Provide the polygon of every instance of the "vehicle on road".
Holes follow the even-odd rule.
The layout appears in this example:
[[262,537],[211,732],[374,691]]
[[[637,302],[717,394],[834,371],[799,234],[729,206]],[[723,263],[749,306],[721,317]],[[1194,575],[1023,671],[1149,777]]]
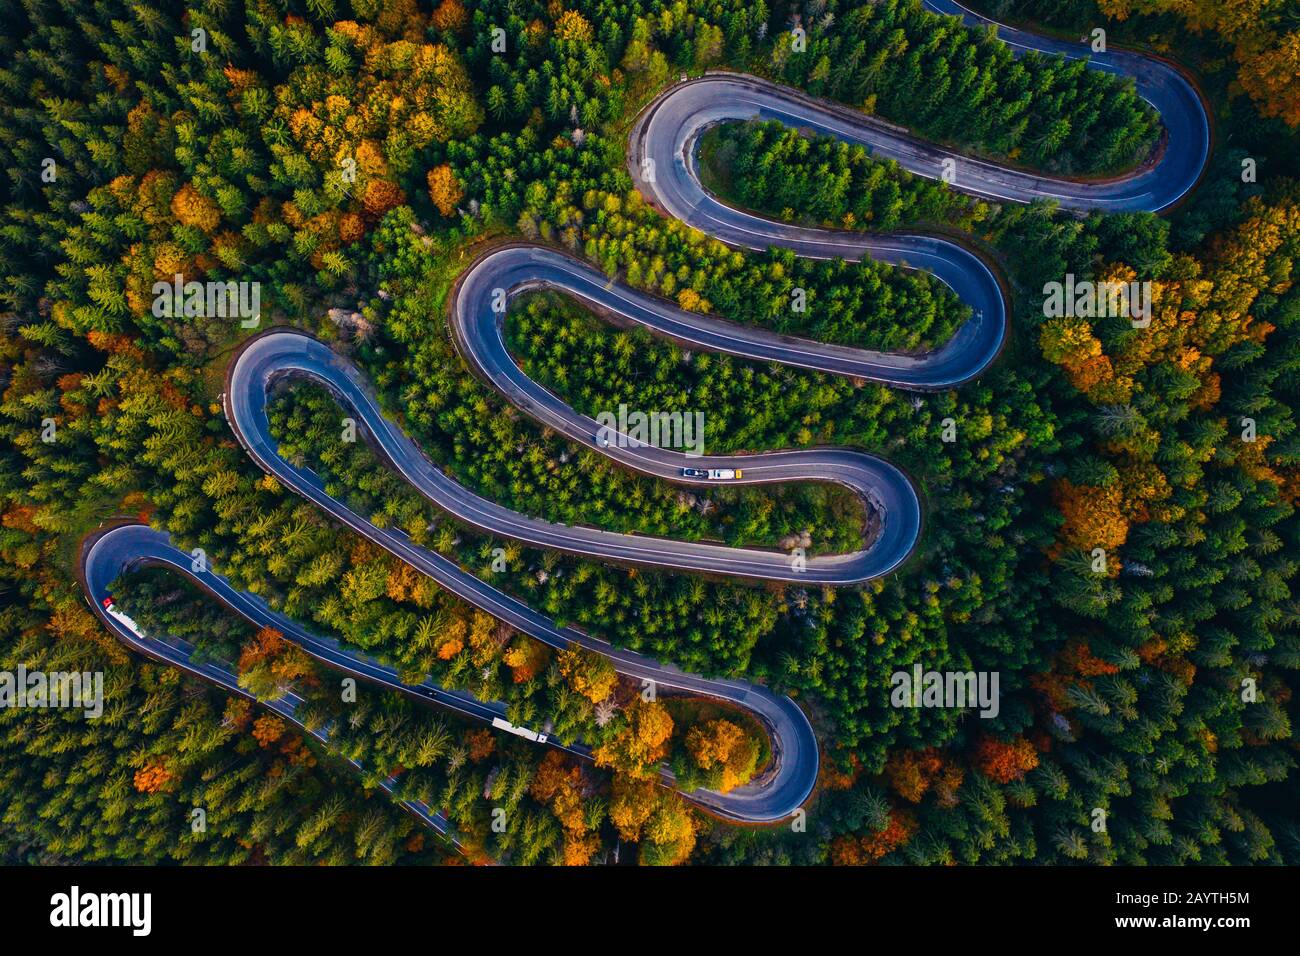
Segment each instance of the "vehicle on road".
[[492,721],[493,727],[514,734],[536,742],[545,743],[548,739],[548,734],[537,732],[525,727],[515,725],[504,719],[496,716]]
[[680,470],[683,477],[698,479],[708,479],[709,473],[706,469],[691,468],[684,468]]
[[737,479],[741,478],[743,473],[741,469],[709,469],[707,477],[712,480],[724,480]]

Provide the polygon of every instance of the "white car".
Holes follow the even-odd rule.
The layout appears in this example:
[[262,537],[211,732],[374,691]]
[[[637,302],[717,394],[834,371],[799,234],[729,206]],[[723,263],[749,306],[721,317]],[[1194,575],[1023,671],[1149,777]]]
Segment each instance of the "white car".
[[743,472],[739,469],[709,469],[707,478],[715,480],[723,480],[738,479],[742,477]]

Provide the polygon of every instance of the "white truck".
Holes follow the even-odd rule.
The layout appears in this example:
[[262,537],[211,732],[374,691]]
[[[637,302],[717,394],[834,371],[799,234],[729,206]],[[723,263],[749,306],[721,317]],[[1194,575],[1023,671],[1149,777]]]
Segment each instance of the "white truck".
[[545,743],[548,738],[547,734],[536,732],[524,727],[514,725],[502,718],[498,717],[494,717],[492,723],[495,728],[541,743]]
[[115,604],[114,598],[111,595],[103,599],[102,605],[106,612],[113,618],[122,624],[138,637],[142,638],[146,637],[133,619],[118,610]]

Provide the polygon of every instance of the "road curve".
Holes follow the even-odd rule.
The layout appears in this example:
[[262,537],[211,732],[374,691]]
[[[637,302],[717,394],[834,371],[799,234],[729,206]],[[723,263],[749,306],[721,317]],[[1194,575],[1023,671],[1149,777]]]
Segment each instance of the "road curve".
[[[1073,59],[1086,59],[1089,68],[1133,80],[1137,94],[1150,105],[1159,116],[1164,129],[1163,149],[1154,161],[1126,175],[1103,180],[1057,179],[1023,171],[1001,170],[996,164],[958,159],[958,188],[995,199],[1025,202],[1037,198],[1055,199],[1067,209],[1114,211],[1165,211],[1185,197],[1199,183],[1211,151],[1211,125],[1207,106],[1188,74],[1169,61],[1122,48],[1096,52],[1086,43],[1040,36],[1022,29],[1002,24],[953,0],[924,0],[924,6],[932,12],[960,17],[967,27],[996,27],[998,38],[1019,55],[1031,51]],[[930,172],[916,171],[935,179],[938,167],[929,154]]]
[[[717,73],[671,88],[644,111],[633,129],[629,160],[642,191],[665,212],[732,246],[755,249],[781,245],[809,258],[870,258],[931,272],[971,307],[972,315],[943,347],[921,356],[892,355],[781,336],[689,312],[612,282],[588,265],[549,248],[521,245],[499,248],[478,259],[461,279],[452,302],[451,326],[463,355],[478,373],[541,423],[634,469],[680,482],[680,467],[740,467],[746,482],[836,480],[861,494],[879,518],[880,530],[869,546],[851,554],[812,558],[800,567],[783,554],[566,527],[519,515],[473,494],[438,470],[381,410],[363,374],[315,339],[299,333],[277,330],[248,341],[228,367],[224,401],[227,418],[246,450],[263,469],[346,525],[471,603],[556,649],[578,644],[608,656],[620,674],[674,691],[724,700],[753,712],[771,735],[773,760],[762,776],[729,794],[695,791],[685,796],[722,817],[759,823],[786,818],[806,800],[816,779],[819,753],[810,723],[794,701],[755,685],[693,676],[554,623],[394,529],[379,529],[326,492],[319,477],[280,458],[265,415],[269,390],[284,376],[302,376],[322,382],[356,415],[387,462],[439,507],[488,532],[601,559],[759,578],[847,585],[890,572],[908,555],[920,532],[920,510],[914,488],[900,470],[876,457],[848,449],[821,449],[687,460],[671,450],[597,443],[597,426],[522,374],[503,346],[503,303],[522,291],[546,286],[695,347],[916,389],[948,389],[974,378],[997,357],[1007,334],[1007,306],[997,278],[981,259],[957,243],[930,236],[853,234],[779,224],[727,206],[702,190],[694,152],[700,133],[713,123],[754,118],[774,119],[868,145],[918,174],[936,176],[945,158],[958,159],[957,188],[1002,200],[1054,199],[1067,208],[1164,210],[1192,189],[1209,153],[1209,123],[1196,92],[1177,70],[1155,59],[1118,51],[1089,57],[1091,67],[1131,75],[1165,122],[1165,148],[1155,162],[1127,176],[1093,181],[1054,179],[964,158],[864,116],[752,78]],[[83,553],[84,586],[97,614],[128,645],[239,691],[228,672],[209,673],[170,643],[135,634],[101,606],[111,580],[140,563],[163,565],[192,578],[248,620],[274,627],[330,665],[487,721],[502,714],[501,707],[431,685],[403,686],[391,668],[308,632],[210,571],[196,575],[163,533],[128,525],[89,539]],[[1003,29],[1012,46],[1079,55],[1079,47]],[[927,7],[982,20],[952,2],[932,0]]]
[[634,468],[680,482],[682,466],[742,469],[741,483],[811,480],[837,481],[857,491],[878,515],[881,531],[869,547],[849,553],[794,560],[784,552],[649,537],[554,523],[517,513],[469,490],[435,466],[397,424],[384,416],[365,375],[319,340],[295,330],[274,330],[248,341],[236,354],[227,371],[225,403],[229,423],[252,458],[265,470],[333,514],[344,505],[325,495],[318,479],[280,457],[266,411],[272,387],[286,376],[313,380],[329,389],[360,425],[390,466],[433,504],[486,533],[512,538],[540,548],[551,548],[612,561],[755,578],[833,585],[860,583],[890,571],[910,553],[921,524],[920,504],[908,478],[894,466],[877,457],[847,449],[814,449],[741,456],[690,458],[680,452],[650,447],[598,447],[596,422],[579,414],[522,374],[501,341],[500,315],[484,304],[499,282],[511,290],[545,284],[562,288],[631,317],[651,321],[640,309],[671,308],[617,286],[609,287],[598,271],[549,249],[513,246],[479,260],[464,277],[452,310],[466,357],[526,411],[567,436]]
[[[1165,210],[1178,202],[1197,184],[1208,160],[1211,144],[1209,114],[1194,85],[1179,69],[1165,61],[1126,50],[1094,53],[1084,44],[1041,37],[996,23],[999,37],[1018,53],[1033,51],[1087,61],[1089,68],[1134,80],[1137,93],[1156,110],[1163,127],[1161,147],[1152,160],[1125,174],[1104,179],[1054,177],[969,157],[849,107],[813,97],[752,76],[723,72],[711,73],[669,88],[644,110],[633,131],[628,164],[641,189],[670,215],[733,245],[756,248],[778,245],[811,257],[873,258],[935,271],[916,252],[950,258],[949,243],[917,236],[874,237],[870,242],[843,232],[800,229],[736,211],[707,193],[699,183],[695,153],[700,135],[712,125],[731,121],[770,120],[867,147],[875,158],[892,159],[916,175],[940,180],[946,162],[952,164],[954,189],[994,201],[1026,203],[1041,199],[1053,200],[1065,209],[1113,212]],[[961,16],[968,25],[981,26],[995,23],[948,0],[927,0],[925,6],[935,12]]]

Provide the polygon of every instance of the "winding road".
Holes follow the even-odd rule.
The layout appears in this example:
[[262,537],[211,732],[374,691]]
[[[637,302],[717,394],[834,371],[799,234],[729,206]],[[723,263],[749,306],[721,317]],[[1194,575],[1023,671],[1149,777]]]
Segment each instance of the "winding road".
[[[679,541],[562,525],[518,514],[470,491],[443,472],[383,413],[365,375],[326,345],[298,331],[273,330],[246,341],[228,366],[224,399],[227,420],[245,449],[261,468],[345,525],[470,603],[555,648],[582,645],[607,656],[622,675],[663,689],[726,701],[752,712],[771,735],[773,760],[758,778],[725,794],[697,790],[685,796],[723,818],[755,823],[786,819],[810,796],[818,771],[818,748],[809,720],[792,700],[760,686],[687,674],[554,622],[393,529],[377,527],[326,492],[320,477],[281,458],[266,419],[269,391],[285,377],[310,379],[326,386],[354,416],[388,465],[435,505],[484,532],[602,560],[767,580],[850,586],[889,573],[905,560],[919,537],[922,510],[914,487],[902,470],[875,456],[851,449],[827,448],[699,458],[656,447],[598,441],[599,426],[522,373],[505,346],[502,326],[510,298],[531,289],[552,288],[605,313],[700,349],[917,389],[947,389],[975,378],[998,356],[1007,334],[1007,305],[998,279],[981,258],[952,240],[922,235],[869,235],[787,225],[735,209],[703,190],[694,156],[700,133],[717,122],[765,118],[862,144],[921,175],[937,176],[946,158],[957,159],[956,189],[1002,200],[1054,199],[1069,209],[1165,210],[1195,186],[1209,154],[1209,121],[1198,94],[1180,72],[1164,62],[1121,50],[1093,56],[1081,47],[1004,28],[1002,34],[1014,47],[1090,57],[1090,66],[1134,77],[1139,93],[1160,112],[1165,129],[1160,154],[1129,176],[1095,181],[1056,179],[964,158],[861,114],[752,77],[715,73],[671,87],[642,112],[632,131],[628,161],[640,190],[657,208],[732,246],[753,249],[780,246],[812,258],[871,258],[929,272],[950,287],[973,312],[945,346],[923,355],[886,354],[785,336],[686,311],[613,281],[587,263],[545,246],[517,244],[492,249],[474,262],[456,285],[449,320],[460,352],[476,373],[538,422],[641,473],[685,484],[717,485],[684,477],[681,468],[743,468],[742,484],[814,480],[839,482],[861,495],[876,518],[877,531],[859,551],[797,560],[782,552]],[[111,582],[134,567],[160,564],[190,578],[251,623],[275,627],[327,665],[486,722],[503,718],[504,707],[432,685],[404,686],[390,666],[303,629],[210,570],[195,573],[164,532],[125,524],[87,538],[82,550],[82,583],[96,613],[127,645],[240,692],[227,671],[190,662],[183,644],[139,634],[103,605]],[[952,2],[928,2],[930,8],[987,23]],[[564,749],[589,757],[581,744]]]

